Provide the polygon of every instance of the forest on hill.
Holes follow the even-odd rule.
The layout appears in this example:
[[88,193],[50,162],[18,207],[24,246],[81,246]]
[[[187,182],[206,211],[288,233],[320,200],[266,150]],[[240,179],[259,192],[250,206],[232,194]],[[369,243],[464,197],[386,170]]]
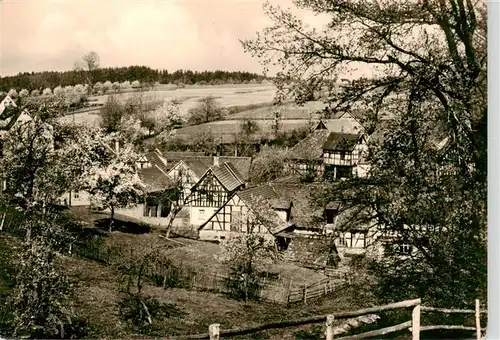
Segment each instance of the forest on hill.
[[[153,69],[145,66],[130,66],[126,67],[121,67],[99,68],[93,71],[93,77],[95,82],[120,82],[137,80],[144,84],[152,84],[156,83],[165,84],[169,83],[190,85],[194,84],[207,85],[215,85],[233,83],[262,82],[266,77],[254,73],[238,71],[202,71],[180,70],[170,73],[166,70]],[[63,72],[54,71],[30,72],[20,73],[14,76],[0,77],[0,91],[8,91],[12,89],[20,90],[25,89],[29,90],[49,88],[54,88],[58,86],[66,86],[86,83],[85,73],[79,70],[62,71]]]

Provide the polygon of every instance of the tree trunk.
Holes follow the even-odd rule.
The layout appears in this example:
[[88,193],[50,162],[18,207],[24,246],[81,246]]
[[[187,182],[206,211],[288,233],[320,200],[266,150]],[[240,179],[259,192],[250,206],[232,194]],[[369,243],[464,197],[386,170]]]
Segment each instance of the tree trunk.
[[109,225],[109,232],[112,232],[113,227],[114,223],[114,208],[113,204],[110,208],[111,212],[111,221]]

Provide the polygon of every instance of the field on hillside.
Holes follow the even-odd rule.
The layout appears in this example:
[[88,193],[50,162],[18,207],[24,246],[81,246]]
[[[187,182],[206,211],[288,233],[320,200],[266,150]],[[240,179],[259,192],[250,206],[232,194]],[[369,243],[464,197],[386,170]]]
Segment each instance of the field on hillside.
[[[141,93],[145,101],[158,101],[175,99],[180,102],[180,108],[182,113],[186,113],[191,108],[195,107],[201,98],[209,96],[215,97],[219,104],[224,107],[229,107],[271,103],[274,95],[275,86],[267,84],[258,84],[252,85],[243,84],[239,85],[201,86],[191,86],[183,88],[173,88],[168,85],[161,85],[154,90]],[[281,109],[282,119],[287,120],[312,119],[318,119],[319,115],[316,113],[324,108],[324,104],[320,102],[311,102],[299,107],[292,103],[284,104]],[[262,107],[243,111],[235,114],[231,114],[226,117],[226,120],[244,120],[248,119],[265,120],[274,119],[274,108],[270,105]],[[61,121],[82,123],[94,125],[98,123],[99,119],[99,108],[92,110],[87,110],[63,117]],[[138,94],[138,92],[127,92],[116,94],[117,98],[123,101]],[[89,97],[98,103],[104,103],[107,99],[109,95]]]
[[[173,88],[168,85],[161,85],[151,91],[141,92],[145,101],[156,101],[177,99],[181,102],[180,106],[181,112],[187,112],[190,108],[195,107],[201,98],[209,96],[215,97],[221,106],[225,107],[256,104],[272,102],[275,91],[275,86],[268,84],[234,84],[236,85],[198,86],[187,86],[183,88]],[[97,114],[99,110],[97,110],[79,113],[61,118],[65,121],[74,121],[80,123],[95,124],[98,120]],[[133,96],[137,95],[139,92],[128,92],[115,95],[121,100],[124,101]],[[105,103],[110,94],[98,96],[93,96],[88,98],[99,103]]]

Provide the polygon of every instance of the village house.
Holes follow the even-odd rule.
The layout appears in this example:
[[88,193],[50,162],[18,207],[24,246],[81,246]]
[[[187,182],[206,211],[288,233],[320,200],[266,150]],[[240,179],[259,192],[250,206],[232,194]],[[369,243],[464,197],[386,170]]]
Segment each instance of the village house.
[[265,184],[260,186],[248,188],[235,192],[231,195],[228,201],[217,209],[207,221],[200,225],[199,229],[199,239],[215,241],[226,238],[228,235],[236,233],[246,233],[250,232],[261,236],[268,241],[274,241],[281,250],[287,249],[290,239],[276,235],[281,232],[293,230],[293,223],[291,223],[291,216],[292,202],[288,200],[282,200],[269,184]]
[[205,223],[215,212],[219,208],[225,204],[233,193],[244,188],[246,184],[243,175],[241,175],[234,165],[230,162],[219,163],[219,157],[214,157],[214,165],[210,167],[195,185],[191,188],[191,192],[187,199],[190,209],[190,226],[199,226]]
[[167,175],[166,160],[158,149],[142,155],[136,162],[136,166],[138,175],[145,187],[145,195],[143,200],[137,204],[127,208],[116,209],[117,214],[132,218],[149,224],[162,226],[168,224],[171,207],[171,201],[162,198],[165,194],[174,189],[175,184],[171,178]]
[[309,135],[290,149],[290,155],[292,155],[287,165],[288,170],[294,173],[301,175],[305,180],[312,181],[322,179],[327,179],[334,180],[356,176],[362,177],[365,176],[368,170],[367,166],[362,162],[364,158],[363,154],[367,148],[367,141],[363,133],[356,133],[351,124],[348,120],[333,120],[328,122],[320,121]]
[[8,95],[0,95],[0,150],[2,149],[1,144],[1,140],[3,135],[12,128],[15,124],[19,124],[27,121],[31,121],[32,119],[27,110],[25,109],[21,111],[17,110],[17,106],[14,100]]

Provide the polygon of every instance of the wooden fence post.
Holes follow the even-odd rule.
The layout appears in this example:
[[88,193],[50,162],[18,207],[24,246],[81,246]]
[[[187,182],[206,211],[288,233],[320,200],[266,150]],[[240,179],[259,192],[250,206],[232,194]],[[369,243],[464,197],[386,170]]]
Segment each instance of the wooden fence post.
[[418,305],[414,307],[412,314],[412,340],[420,340],[420,317],[421,307],[422,306]]
[[476,340],[480,340],[481,338],[481,332],[480,313],[480,304],[479,299],[476,299],[475,302],[475,312],[476,330]]
[[220,338],[220,324],[212,324],[210,325],[209,326],[209,339],[212,340],[219,340]]
[[334,319],[334,315],[330,314],[331,315],[327,315],[326,322],[326,330],[325,334],[326,336],[326,340],[333,340],[334,335],[333,328]]
[[291,303],[290,302],[290,298],[292,287],[292,279],[290,279],[288,288],[287,297],[287,304]]
[[304,304],[307,304],[307,286],[305,283],[303,290],[303,300]]

